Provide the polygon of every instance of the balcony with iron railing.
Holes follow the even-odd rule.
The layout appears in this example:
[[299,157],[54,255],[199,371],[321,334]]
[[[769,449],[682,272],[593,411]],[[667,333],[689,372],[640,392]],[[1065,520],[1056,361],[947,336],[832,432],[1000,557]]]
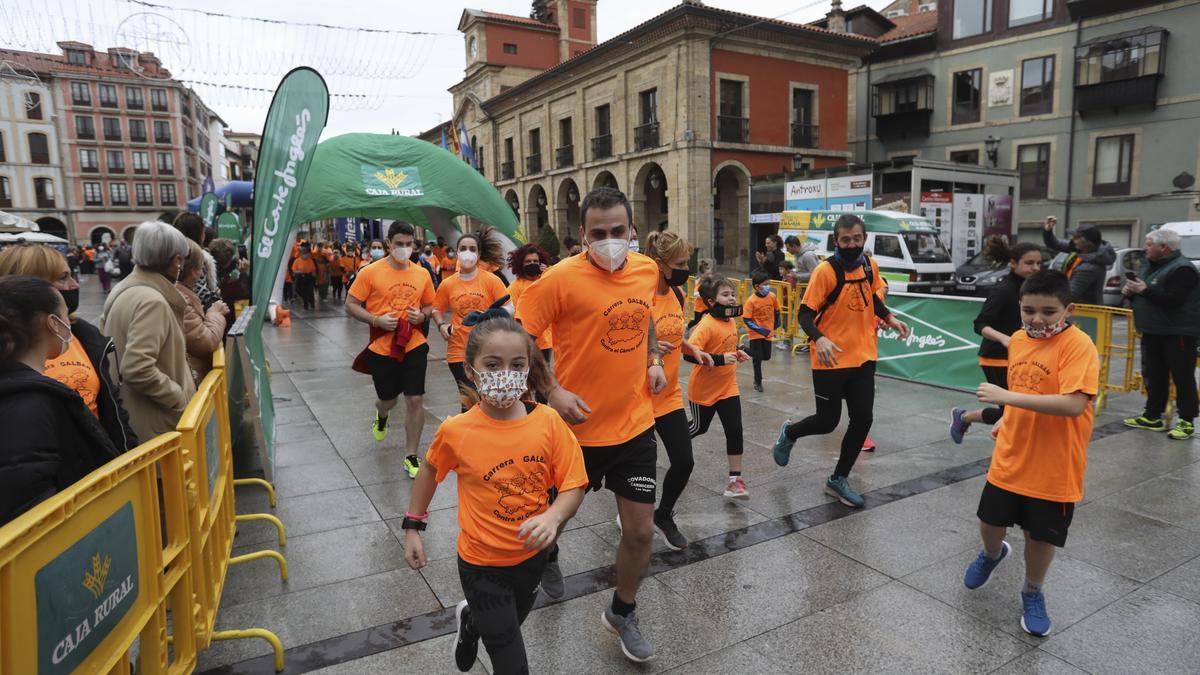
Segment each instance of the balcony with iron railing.
[[510,160],[505,162],[502,162],[500,166],[501,180],[511,180],[515,177],[514,168],[514,161]]
[[541,153],[529,155],[526,159],[526,174],[534,174],[541,173],[542,169]]
[[743,143],[749,143],[749,118],[729,116],[718,116],[718,140],[722,142]]
[[613,138],[610,133],[591,138],[592,150],[592,159],[595,160],[603,159],[612,157]]
[[653,148],[659,146],[659,122],[651,122],[635,127],[634,140],[635,150],[638,151]]
[[556,168],[564,168],[574,165],[573,145],[567,145],[556,149]]
[[791,128],[791,146],[799,148],[817,148],[819,143],[818,126],[813,124],[792,123]]

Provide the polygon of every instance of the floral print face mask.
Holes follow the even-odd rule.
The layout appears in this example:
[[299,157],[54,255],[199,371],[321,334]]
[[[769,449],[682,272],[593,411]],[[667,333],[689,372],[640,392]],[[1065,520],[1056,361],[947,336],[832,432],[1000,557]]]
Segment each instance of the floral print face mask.
[[478,371],[472,368],[476,376],[478,390],[483,399],[497,408],[506,409],[518,401],[528,388],[527,384],[528,372],[518,370]]

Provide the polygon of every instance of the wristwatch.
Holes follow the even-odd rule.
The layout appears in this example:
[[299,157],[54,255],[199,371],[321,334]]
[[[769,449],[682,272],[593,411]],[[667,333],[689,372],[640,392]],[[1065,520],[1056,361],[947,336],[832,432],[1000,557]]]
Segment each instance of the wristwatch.
[[410,530],[424,531],[427,527],[427,522],[409,517],[403,517],[401,528],[405,530]]
[[657,366],[662,367],[666,366],[664,360],[659,356],[655,356],[650,359],[647,365],[647,368]]

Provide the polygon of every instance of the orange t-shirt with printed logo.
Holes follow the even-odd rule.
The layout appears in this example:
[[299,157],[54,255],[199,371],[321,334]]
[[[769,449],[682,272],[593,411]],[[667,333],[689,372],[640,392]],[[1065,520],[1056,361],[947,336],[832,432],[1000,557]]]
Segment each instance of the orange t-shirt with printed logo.
[[[873,295],[886,288],[886,283],[880,275],[877,264],[871,257],[866,262],[872,266],[872,285],[867,289],[865,268],[861,266],[845,273],[845,282],[836,300],[824,313],[817,325],[821,332],[843,351],[836,352],[837,362],[836,369],[857,367],[867,362],[877,360],[877,339],[873,300]],[[831,262],[825,260],[813,271],[801,304],[815,311],[819,311],[830,293],[836,287],[837,277]],[[810,360],[812,369],[831,369],[819,362],[816,349],[810,349]]]
[[674,290],[669,289],[665,295],[655,294],[652,310],[658,341],[671,343],[672,349],[663,356],[666,385],[660,393],[652,396],[653,410],[655,418],[659,418],[669,413],[683,408],[682,391],[679,382],[679,374],[682,358],[682,347],[686,323],[683,308]]
[[[736,367],[733,363],[720,366],[696,366],[689,375],[688,398],[689,402],[700,405],[710,406],[721,400],[740,395],[736,379]],[[706,313],[691,334],[688,341],[697,348],[710,354],[726,354],[737,350],[737,325],[732,319],[717,319]]]
[[[1083,495],[1083,481],[1087,463],[1086,453],[1094,422],[1093,406],[1089,403],[1081,415],[1070,417],[1047,415],[1012,406],[1005,407],[987,478],[995,486],[1025,496],[1057,502],[1079,502]],[[1013,334],[1009,347],[1008,390],[1017,393],[1043,395],[1083,393],[1090,397],[1097,395],[1099,384],[1099,362],[1098,351],[1088,335],[1074,325],[1049,339],[1032,339],[1022,330]]]
[[532,408],[526,416],[516,420],[497,420],[490,417],[477,405],[462,414],[448,417],[438,429],[426,457],[428,464],[436,469],[436,480],[442,482],[450,470],[457,474],[459,514],[458,554],[467,563],[484,566],[513,566],[537,554],[537,550],[526,550],[518,534],[520,526],[530,518],[546,511],[551,486],[561,492],[586,487],[588,482],[580,446],[568,426],[551,407],[529,403]]
[[312,259],[297,258],[293,263],[291,268],[294,274],[315,274],[316,270],[316,266]]
[[79,394],[91,412],[98,417],[98,408],[97,401],[101,385],[99,376],[86,352],[78,339],[72,339],[64,355],[45,361],[44,375],[58,381]]
[[[400,321],[407,321],[407,311],[411,309],[418,310],[433,304],[435,296],[431,278],[427,271],[418,265],[411,264],[405,269],[394,269],[389,262],[385,260],[361,269],[347,294],[363,303],[367,311],[373,315],[393,315]],[[391,333],[385,333],[369,344],[370,350],[381,355],[390,356],[393,337]],[[423,332],[414,328],[404,351],[411,351],[427,342]]]
[[744,302],[743,317],[753,321],[760,326],[769,330],[768,336],[764,336],[753,330],[747,330],[749,340],[772,339],[775,322],[775,313],[779,311],[781,306],[777,296],[773,293],[769,293],[765,296],[759,296],[756,292],[752,292],[750,297]]
[[[510,300],[515,308],[522,293],[531,285],[537,281],[518,277],[508,286],[507,291],[510,296]],[[548,329],[539,335],[536,341],[537,347],[541,350],[552,349],[553,345],[552,334],[552,329]]]
[[592,411],[584,423],[571,427],[582,445],[589,447],[618,445],[652,428],[654,417],[647,377],[649,327],[659,274],[656,263],[644,255],[630,252],[625,265],[614,273],[598,268],[582,252],[549,268],[536,283],[524,290],[515,314],[532,336],[554,328],[556,378],[561,386],[581,397]]
[[446,359],[448,363],[459,363],[465,361],[465,350],[468,337],[472,327],[463,326],[463,319],[473,311],[484,311],[507,293],[503,284],[494,274],[477,270],[472,280],[465,280],[458,273],[448,277],[437,288],[434,306],[445,317],[448,313],[453,328],[448,342]]

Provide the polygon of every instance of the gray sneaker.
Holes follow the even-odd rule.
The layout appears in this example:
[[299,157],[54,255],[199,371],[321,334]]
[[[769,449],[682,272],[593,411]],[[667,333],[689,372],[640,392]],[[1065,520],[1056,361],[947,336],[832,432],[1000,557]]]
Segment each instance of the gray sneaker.
[[547,562],[541,578],[541,589],[550,599],[557,599],[562,597],[565,591],[564,580],[561,569],[557,561]]
[[610,631],[618,635],[622,652],[631,660],[635,662],[645,662],[651,660],[655,654],[654,648],[643,635],[640,629],[636,610],[630,613],[628,617],[621,617],[613,612],[610,604],[601,617],[603,625]]

